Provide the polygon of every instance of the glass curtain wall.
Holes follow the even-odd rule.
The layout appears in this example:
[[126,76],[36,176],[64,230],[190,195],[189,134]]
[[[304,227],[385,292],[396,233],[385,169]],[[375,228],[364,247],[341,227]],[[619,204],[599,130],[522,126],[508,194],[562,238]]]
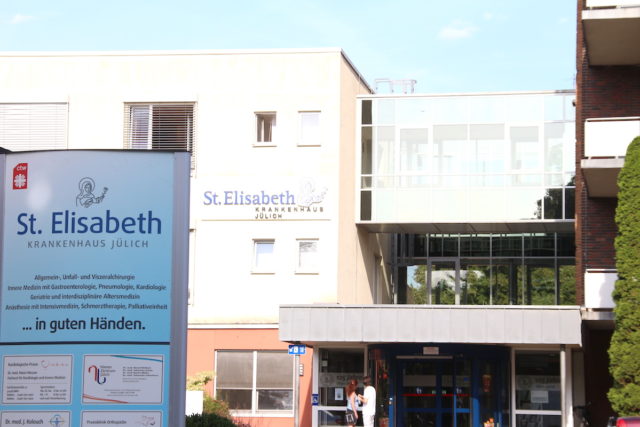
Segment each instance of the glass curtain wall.
[[576,94],[572,92],[443,96],[384,97],[361,100],[360,151],[360,220],[378,222],[446,222],[489,221],[493,222],[561,220],[570,221],[574,219],[575,180],[575,114],[571,103]]
[[450,234],[398,235],[398,304],[516,305],[575,305],[575,276],[574,235],[567,233],[532,233],[528,234]]

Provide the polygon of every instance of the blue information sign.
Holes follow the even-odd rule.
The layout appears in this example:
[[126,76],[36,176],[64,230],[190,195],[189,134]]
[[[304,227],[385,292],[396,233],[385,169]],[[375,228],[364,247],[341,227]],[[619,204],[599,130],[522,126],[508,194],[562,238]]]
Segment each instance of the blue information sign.
[[304,345],[289,345],[288,348],[288,353],[291,355],[302,355],[306,353],[306,346]]
[[175,392],[184,381],[177,373],[184,361],[184,328],[175,319],[184,317],[183,300],[186,293],[178,284],[185,282],[186,260],[177,255],[188,238],[188,155],[155,152],[75,151],[9,153],[0,157],[0,194],[2,241],[0,282],[0,426],[32,424],[72,427],[97,424],[176,426],[184,425],[184,411],[174,409],[182,407],[184,393]]

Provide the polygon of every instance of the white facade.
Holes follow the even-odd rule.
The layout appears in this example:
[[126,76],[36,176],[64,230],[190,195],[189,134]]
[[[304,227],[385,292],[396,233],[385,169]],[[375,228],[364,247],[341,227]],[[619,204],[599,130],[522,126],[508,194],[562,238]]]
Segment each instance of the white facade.
[[[63,53],[5,54],[0,56],[0,105],[46,103],[67,109],[66,136],[55,148],[80,149],[120,149],[130,147],[127,105],[172,103],[193,105],[194,167],[192,174],[192,251],[190,320],[195,323],[214,324],[277,324],[278,305],[282,303],[336,302],[338,297],[340,214],[338,207],[341,198],[350,197],[353,180],[344,185],[344,170],[352,169],[352,141],[344,141],[354,127],[354,112],[344,117],[345,108],[355,110],[355,95],[369,90],[340,49],[289,51],[85,53]],[[261,270],[255,267],[254,241],[273,241],[274,249],[271,265]],[[269,141],[259,141],[257,114],[275,114],[275,121]],[[317,253],[305,255],[310,267],[298,266],[301,241]],[[42,141],[18,146],[6,137],[2,145],[9,149],[37,149]],[[276,193],[292,196],[274,200]]]
[[[371,302],[374,295],[364,272],[375,271],[373,254],[380,246],[375,238],[358,232],[355,223],[355,174],[356,96],[372,92],[341,49],[331,49],[229,51],[157,52],[0,53],[0,147],[15,151],[49,149],[167,149],[192,151],[190,240],[189,325],[187,375],[216,370],[218,376],[206,391],[242,395],[233,414],[244,417],[262,417],[261,426],[292,425],[294,366],[277,334],[279,304],[335,303],[341,300]],[[275,377],[253,362],[253,382],[246,391],[225,388],[222,369],[214,364],[222,357],[233,365],[236,352],[239,360],[247,356],[255,361],[275,354],[277,366],[284,374]],[[303,424],[310,425],[310,410],[302,408],[299,416]],[[308,392],[309,376],[301,378],[301,391]],[[300,359],[310,367],[312,351]],[[298,401],[309,401],[310,395],[296,395]],[[389,293],[375,292],[379,300]],[[380,277],[380,287],[388,287]]]

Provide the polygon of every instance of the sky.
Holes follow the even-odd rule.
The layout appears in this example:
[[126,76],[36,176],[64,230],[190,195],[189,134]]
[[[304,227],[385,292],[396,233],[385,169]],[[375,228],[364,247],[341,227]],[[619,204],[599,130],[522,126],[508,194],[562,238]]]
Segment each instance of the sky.
[[[575,57],[577,1],[573,0],[365,0],[81,0],[0,0],[0,51],[71,51],[206,50],[340,47],[373,88],[377,78],[417,80],[415,93],[450,93],[573,89],[575,78]],[[380,85],[380,93],[387,87]]]

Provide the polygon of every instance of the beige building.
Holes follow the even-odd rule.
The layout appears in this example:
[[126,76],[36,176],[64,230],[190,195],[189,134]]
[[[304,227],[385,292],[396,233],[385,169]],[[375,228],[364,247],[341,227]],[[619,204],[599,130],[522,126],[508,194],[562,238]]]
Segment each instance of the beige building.
[[190,150],[192,156],[188,358],[187,375],[214,370],[217,376],[207,391],[228,402],[233,414],[264,426],[292,425],[295,417],[301,425],[311,425],[311,348],[301,358],[300,368],[278,337],[279,304],[390,302],[389,290],[378,252],[378,240],[355,228],[356,96],[372,91],[341,49],[286,50],[156,52],[0,53],[0,146],[10,150],[73,149],[115,149]]

